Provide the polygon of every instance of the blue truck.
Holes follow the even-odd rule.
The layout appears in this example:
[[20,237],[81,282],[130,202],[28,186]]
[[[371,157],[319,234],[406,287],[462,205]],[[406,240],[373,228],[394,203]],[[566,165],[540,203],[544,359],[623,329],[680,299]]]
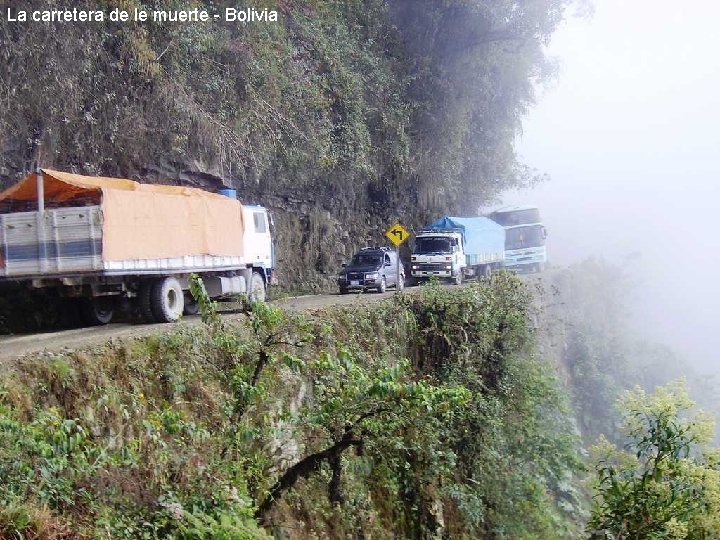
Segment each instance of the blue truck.
[[505,229],[487,217],[463,217],[445,216],[423,228],[415,237],[411,260],[411,275],[414,281],[421,282],[434,277],[459,284],[466,278],[482,275],[488,275],[494,270],[502,267],[505,254]]

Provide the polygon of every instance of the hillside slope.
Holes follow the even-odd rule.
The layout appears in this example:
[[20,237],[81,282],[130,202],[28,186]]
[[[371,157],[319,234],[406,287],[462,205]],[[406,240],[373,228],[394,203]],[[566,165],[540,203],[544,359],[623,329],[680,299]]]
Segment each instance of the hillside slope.
[[[314,282],[360,245],[382,242],[382,231],[397,218],[412,228],[441,213],[471,213],[501,190],[528,181],[533,175],[516,162],[513,144],[522,116],[533,101],[533,84],[544,80],[549,68],[541,48],[561,19],[568,0],[487,1],[381,0],[267,0],[254,7],[278,10],[278,22],[242,24],[214,20],[207,23],[14,23],[0,17],[0,183],[5,185],[19,178],[32,159],[61,170],[135,178],[151,182],[177,182],[214,188],[224,184],[237,187],[243,199],[268,205],[275,211],[281,279],[286,283]],[[117,2],[80,0],[76,8],[178,9],[177,2],[128,0]],[[25,10],[63,8],[59,0],[28,0]],[[215,2],[190,2],[213,12]]]
[[204,309],[206,325],[112,344],[90,351],[39,356],[4,365],[0,394],[0,537],[55,538],[263,538],[255,519],[279,538],[498,538],[499,533],[515,539],[578,538],[584,519],[578,439],[552,364],[535,357],[527,320],[530,307],[528,292],[517,279],[501,273],[488,281],[461,288],[427,287],[415,295],[401,294],[388,301],[350,308],[332,308],[309,314],[288,314],[265,304],[249,305],[246,318],[230,325]]

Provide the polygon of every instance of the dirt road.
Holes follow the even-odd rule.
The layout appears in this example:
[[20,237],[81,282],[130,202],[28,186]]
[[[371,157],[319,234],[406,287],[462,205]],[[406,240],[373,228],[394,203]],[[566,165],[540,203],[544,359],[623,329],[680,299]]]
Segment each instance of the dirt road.
[[[146,336],[171,330],[179,325],[192,325],[201,323],[199,316],[186,317],[180,323],[154,324],[115,323],[100,327],[79,328],[52,332],[10,336],[0,336],[0,363],[23,355],[45,351],[56,352],[81,349],[103,344],[111,340]],[[354,305],[389,299],[395,291],[389,291],[383,294],[373,293],[340,295],[336,294],[313,295],[274,300],[271,304],[291,310],[312,310],[334,305]],[[520,276],[524,281],[537,285],[541,283],[543,278],[549,276],[550,271],[540,275]],[[222,316],[229,321],[243,316],[237,313],[229,313]],[[417,286],[405,290],[410,292],[421,290]]]
[[[80,349],[103,344],[110,340],[140,337],[163,332],[184,324],[200,324],[199,315],[183,319],[180,323],[154,324],[145,324],[115,323],[100,327],[92,327],[22,335],[0,336],[0,362],[28,354],[46,351],[55,352]],[[387,292],[383,294],[374,293],[339,295],[320,295],[296,297],[272,301],[271,304],[291,310],[311,310],[333,305],[351,305],[372,302],[390,298],[394,292]],[[242,314],[230,313],[222,316],[229,320],[241,318]]]

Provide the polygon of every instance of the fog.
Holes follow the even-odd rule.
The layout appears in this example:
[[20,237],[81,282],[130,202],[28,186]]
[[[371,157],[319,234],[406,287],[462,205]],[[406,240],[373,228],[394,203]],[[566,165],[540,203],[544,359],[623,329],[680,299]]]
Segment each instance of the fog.
[[679,3],[666,0],[597,0],[595,16],[588,20],[574,18],[567,21],[554,37],[548,51],[560,61],[558,81],[539,96],[538,104],[527,117],[518,147],[522,162],[550,175],[551,180],[531,190],[508,194],[503,203],[530,203],[539,205],[549,232],[548,251],[552,264],[565,265],[595,255],[623,265],[635,283],[632,293],[632,323],[654,340],[665,343],[703,372],[717,372],[720,337],[718,310],[720,303],[720,232],[717,219],[720,202],[720,98],[720,2],[695,0]]

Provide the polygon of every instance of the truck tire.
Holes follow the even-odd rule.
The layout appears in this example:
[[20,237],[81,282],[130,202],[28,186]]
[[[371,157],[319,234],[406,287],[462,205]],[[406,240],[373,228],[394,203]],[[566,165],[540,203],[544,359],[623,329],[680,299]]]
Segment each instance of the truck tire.
[[265,281],[262,275],[258,272],[252,272],[250,283],[250,287],[249,296],[250,300],[255,301],[264,302],[266,298],[266,290]]
[[156,280],[147,280],[141,283],[136,300],[136,310],[141,322],[147,323],[151,323],[155,322],[154,315],[152,311],[152,290]]
[[153,285],[151,293],[151,311],[156,322],[175,322],[181,317],[184,307],[184,293],[177,279],[173,277],[166,277],[159,280]]
[[97,297],[93,298],[83,299],[80,303],[80,313],[82,321],[87,325],[92,326],[102,326],[111,322],[114,312],[112,300],[108,297]]

